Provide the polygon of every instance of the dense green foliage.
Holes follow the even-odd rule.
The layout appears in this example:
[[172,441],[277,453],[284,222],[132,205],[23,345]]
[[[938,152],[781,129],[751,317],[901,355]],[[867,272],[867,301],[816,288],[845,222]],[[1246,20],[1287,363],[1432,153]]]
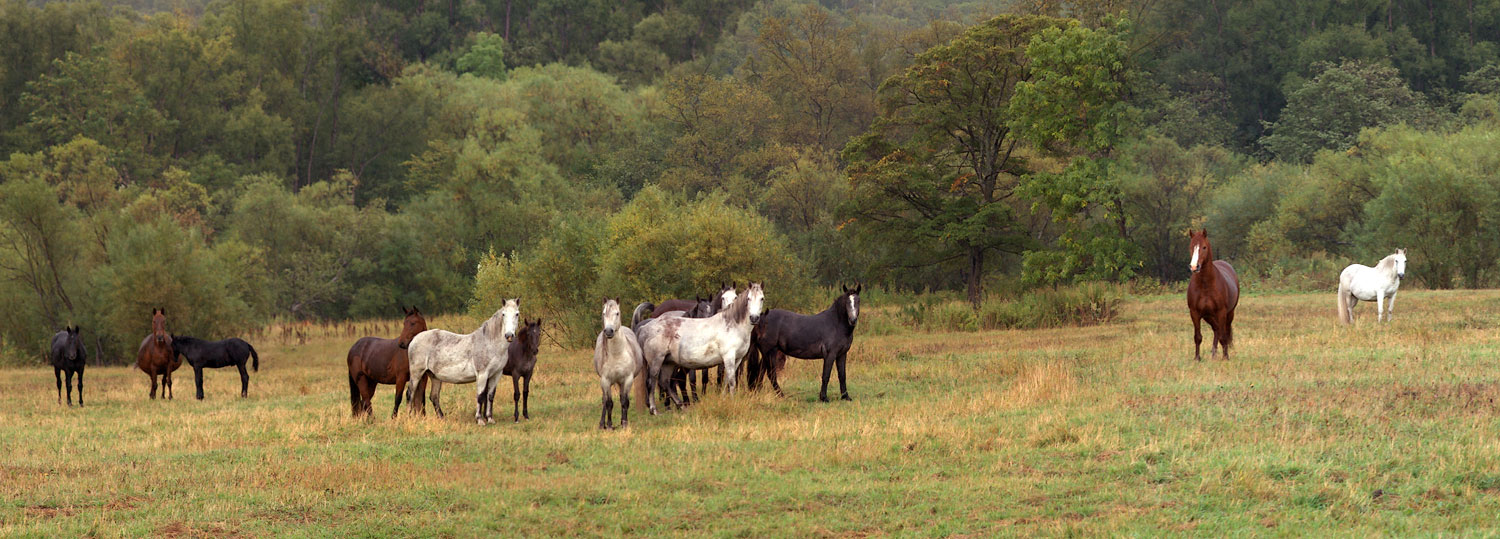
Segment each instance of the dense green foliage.
[[977,309],[1027,287],[1137,278],[1182,279],[1182,231],[1195,225],[1213,228],[1218,254],[1281,286],[1323,286],[1341,263],[1372,260],[1399,245],[1410,248],[1413,277],[1430,286],[1485,286],[1500,281],[1500,248],[1491,204],[1500,194],[1485,147],[1500,131],[1500,3],[1242,1],[1205,6],[1184,0],[1103,2],[912,0],[822,3],[805,0],[561,0],[422,3],[288,0],[128,2],[0,0],[0,299],[0,361],[35,360],[54,329],[80,323],[102,362],[131,358],[151,305],[169,307],[175,331],[217,338],[272,319],[385,317],[413,303],[432,313],[486,309],[495,297],[521,296],[576,341],[591,333],[598,295],[632,302],[708,293],[719,281],[764,280],[773,305],[817,308],[816,291],[855,279],[896,290],[963,289]]

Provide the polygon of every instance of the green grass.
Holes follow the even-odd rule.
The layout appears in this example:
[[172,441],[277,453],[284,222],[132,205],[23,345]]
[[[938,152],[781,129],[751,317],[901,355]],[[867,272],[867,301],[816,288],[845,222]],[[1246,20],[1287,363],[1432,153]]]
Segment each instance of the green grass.
[[[694,409],[650,417],[637,405],[628,431],[598,432],[598,392],[588,351],[544,349],[532,390],[532,420],[473,426],[472,386],[449,387],[443,398],[448,418],[388,417],[392,390],[381,387],[373,420],[349,419],[343,353],[351,340],[338,328],[298,341],[274,330],[253,339],[262,351],[262,371],[252,374],[250,399],[239,399],[233,371],[209,371],[206,402],[192,400],[191,370],[179,371],[176,401],[148,401],[146,376],[123,368],[89,369],[86,409],[59,407],[49,368],[0,370],[0,535],[451,535],[534,534],[805,535],[1336,534],[1500,533],[1500,365],[1495,328],[1500,326],[1500,291],[1403,292],[1392,324],[1372,324],[1373,305],[1361,305],[1355,327],[1337,326],[1333,294],[1246,296],[1239,309],[1233,360],[1192,362],[1191,331],[1180,295],[1126,299],[1112,323],[1087,328],[859,336],[849,362],[853,403],[816,403],[819,363],[795,361],[784,378],[788,398],[763,395],[712,396]],[[502,384],[496,416],[510,417],[508,389]],[[473,322],[454,318],[432,324],[467,331]],[[894,311],[868,310],[866,317],[895,316]]]

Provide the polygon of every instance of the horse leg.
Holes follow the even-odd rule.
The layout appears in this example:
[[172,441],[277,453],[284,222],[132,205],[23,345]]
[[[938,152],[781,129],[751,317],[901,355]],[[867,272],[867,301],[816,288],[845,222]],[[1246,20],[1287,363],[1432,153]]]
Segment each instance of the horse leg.
[[522,405],[522,417],[529,420],[529,386],[531,378],[531,375],[526,375],[523,382]]
[[242,390],[241,397],[244,398],[248,396],[248,384],[249,376],[245,362],[242,362],[237,365],[242,384]]
[[1386,306],[1386,318],[1388,322],[1391,321],[1393,308],[1396,295],[1396,292],[1393,291],[1390,295],[1387,301]]
[[63,403],[63,383],[61,371],[59,367],[54,366],[54,372],[57,384],[57,404],[60,405]]
[[659,360],[647,361],[646,396],[648,408],[651,415],[658,415],[659,413],[656,403],[658,399],[656,394],[662,365]]
[[1377,323],[1385,320],[1385,298],[1384,294],[1378,292],[1374,295],[1377,303]]
[[157,390],[158,386],[157,381],[158,375],[148,372],[148,377],[151,381],[151,386],[149,394],[150,399],[154,400],[157,396]]
[[[715,368],[717,383],[722,387],[724,383],[725,377],[725,369],[721,366]],[[706,379],[704,384],[706,392],[707,383]]]
[[440,404],[440,394],[443,386],[443,382],[435,377],[430,375],[431,379],[431,387],[429,396],[436,416],[440,419],[444,418],[445,414]]
[[84,406],[84,394],[83,390],[84,370],[83,368],[80,368],[78,372],[78,378],[77,385],[79,396],[78,402],[80,407]]
[[368,417],[373,415],[373,399],[375,391],[378,385],[377,381],[366,376],[362,376],[359,385],[360,396],[359,413],[363,414]]
[[194,373],[196,389],[196,400],[204,400],[203,379],[203,370],[201,367],[194,365]]
[[521,393],[519,385],[518,375],[511,376],[513,384],[513,422],[519,422],[519,413]]
[[172,392],[173,383],[170,371],[162,375],[162,381],[167,399],[172,401],[173,395],[173,390]]
[[70,407],[73,405],[72,400],[72,391],[73,387],[72,383],[73,371],[64,368],[65,385],[66,389],[67,403]]
[[358,417],[362,409],[361,393],[357,377],[351,373],[348,378],[351,402],[351,413],[352,417]]
[[1195,358],[1196,361],[1201,361],[1201,343],[1202,339],[1201,328],[1201,316],[1196,310],[1190,310],[1190,314],[1194,328]]
[[630,404],[630,390],[633,380],[627,380],[627,383],[620,386],[621,416],[620,428],[625,428],[628,424],[628,412]]
[[495,423],[493,412],[495,398],[499,379],[499,374],[497,377],[491,381],[486,393],[487,398],[486,411],[486,424],[491,424]]
[[424,369],[418,376],[414,382],[409,380],[408,389],[411,393],[407,396],[407,400],[411,403],[410,409],[414,409],[418,414],[426,416],[427,387],[428,377],[427,373]]
[[403,377],[397,379],[395,395],[395,402],[392,414],[392,419],[396,418],[402,403],[403,395],[409,379]]
[[846,380],[846,368],[847,350],[838,353],[838,358],[836,362],[837,371],[841,395],[841,400],[848,401],[852,401],[847,389]]
[[475,382],[477,390],[476,395],[476,401],[477,405],[475,418],[479,425],[485,425],[484,415],[484,411],[487,400],[487,385],[489,382],[482,372],[476,378]]
[[[724,358],[723,363],[723,368],[726,372],[727,383],[723,387],[723,391],[732,396],[736,387],[736,377],[738,366],[738,358],[732,354]],[[704,375],[707,376],[706,370]]]
[[[685,404],[683,400],[683,393],[678,387],[673,386],[669,387],[667,396],[671,403],[677,405],[675,406],[679,409],[685,408]],[[667,369],[666,374],[670,377],[679,367],[669,365],[665,367]]]
[[827,389],[834,364],[834,357],[830,354],[825,357],[822,371],[821,386],[819,400],[823,402],[829,402],[827,395]]
[[778,365],[785,365],[784,353],[778,349],[774,351],[769,355],[762,355],[763,364],[761,368],[766,374],[772,387],[779,397],[786,397],[779,384],[778,377]]

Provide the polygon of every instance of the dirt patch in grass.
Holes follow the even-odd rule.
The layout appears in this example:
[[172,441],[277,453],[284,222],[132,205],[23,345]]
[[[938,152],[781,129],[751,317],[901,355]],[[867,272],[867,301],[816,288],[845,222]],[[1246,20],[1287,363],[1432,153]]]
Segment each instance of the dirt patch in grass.
[[51,518],[71,516],[77,512],[76,508],[72,506],[55,506],[38,505],[26,507],[24,511],[28,516],[40,518]]

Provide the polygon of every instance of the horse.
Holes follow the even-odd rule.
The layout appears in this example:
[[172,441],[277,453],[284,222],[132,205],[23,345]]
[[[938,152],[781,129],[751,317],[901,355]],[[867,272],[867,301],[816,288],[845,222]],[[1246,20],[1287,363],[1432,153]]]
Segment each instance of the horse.
[[1353,320],[1353,309],[1359,301],[1377,301],[1377,323],[1383,313],[1386,321],[1390,321],[1396,293],[1401,281],[1404,277],[1407,258],[1404,249],[1397,249],[1395,253],[1385,257],[1373,268],[1359,264],[1351,264],[1341,272],[1338,293],[1339,318],[1343,324],[1351,324]]
[[861,284],[857,283],[854,288],[842,287],[843,292],[828,309],[814,315],[804,315],[780,309],[770,309],[752,331],[752,343],[746,365],[750,388],[755,389],[760,385],[761,375],[766,375],[777,394],[784,396],[776,376],[783,367],[788,356],[804,359],[823,359],[822,383],[818,400],[828,402],[827,390],[832,368],[837,365],[841,400],[852,400],[846,387],[845,364],[859,316]]
[[238,338],[231,338],[215,341],[207,341],[187,336],[172,336],[171,341],[174,353],[183,357],[194,370],[196,390],[196,399],[204,400],[203,379],[203,368],[219,368],[234,366],[238,369],[242,385],[241,398],[247,397],[249,376],[246,366],[247,362],[253,358],[253,369],[258,372],[258,354],[248,342]]
[[427,330],[413,338],[408,347],[410,380],[417,380],[415,386],[409,385],[407,397],[418,412],[425,414],[425,403],[422,396],[430,377],[433,382],[430,396],[439,419],[445,415],[440,404],[441,383],[476,383],[476,422],[480,424],[494,423],[492,411],[493,392],[508,359],[508,353],[501,341],[509,342],[515,338],[520,298],[512,298],[504,301],[503,305],[473,333],[462,335],[443,330]]
[[396,385],[392,418],[396,418],[408,382],[410,373],[407,349],[412,339],[418,334],[427,330],[426,320],[414,305],[409,309],[402,307],[404,315],[403,329],[396,339],[388,339],[373,337],[362,337],[349,350],[346,358],[350,388],[352,415],[371,414],[373,409],[372,399],[378,384],[391,384]]
[[139,346],[136,366],[151,379],[150,399],[156,399],[158,384],[157,379],[160,375],[164,397],[168,399],[173,399],[173,388],[172,373],[180,367],[181,362],[171,345],[171,337],[165,329],[164,309],[155,307],[152,311],[152,332],[145,337]]
[[[501,374],[511,376],[513,384],[513,399],[516,409],[513,415],[513,422],[518,422],[521,417],[529,418],[529,385],[533,374],[539,348],[542,319],[538,318],[535,322],[522,320],[523,327],[507,347],[507,360]],[[524,378],[524,394],[519,381],[519,378]],[[494,390],[490,392],[491,406],[493,406]]]
[[620,326],[620,311],[618,299],[605,298],[601,318],[603,328],[596,339],[593,364],[598,376],[602,393],[602,406],[599,429],[613,429],[611,387],[617,387],[621,405],[621,415],[620,428],[627,428],[630,393],[635,378],[644,368],[641,347],[632,328]]
[[1190,232],[1190,248],[1191,256],[1189,264],[1191,275],[1187,290],[1187,301],[1194,328],[1195,360],[1201,361],[1201,343],[1202,339],[1200,319],[1206,321],[1214,333],[1210,356],[1215,354],[1219,346],[1223,346],[1224,359],[1228,359],[1233,336],[1232,329],[1234,313],[1239,297],[1239,285],[1237,275],[1229,263],[1222,260],[1215,260],[1206,229]]
[[[734,380],[739,361],[749,349],[751,327],[759,321],[765,296],[761,283],[751,283],[745,294],[737,298],[730,307],[708,318],[694,319],[680,317],[668,318],[644,325],[638,338],[648,370],[647,385],[648,406],[653,415],[658,414],[655,402],[655,388],[667,381],[676,368],[701,368],[721,364],[726,367],[726,390],[732,394],[735,387]],[[682,405],[681,397],[669,391],[669,397],[678,407]]]
[[[79,335],[80,327],[70,326],[55,334],[51,339],[49,359],[57,379],[58,401],[59,406],[63,403],[63,388],[67,386],[67,405],[72,406],[73,375],[76,371],[78,378],[77,386],[79,395],[78,406],[83,407],[83,377],[86,361],[86,349]],[[66,385],[64,381],[64,372],[66,376]]]

